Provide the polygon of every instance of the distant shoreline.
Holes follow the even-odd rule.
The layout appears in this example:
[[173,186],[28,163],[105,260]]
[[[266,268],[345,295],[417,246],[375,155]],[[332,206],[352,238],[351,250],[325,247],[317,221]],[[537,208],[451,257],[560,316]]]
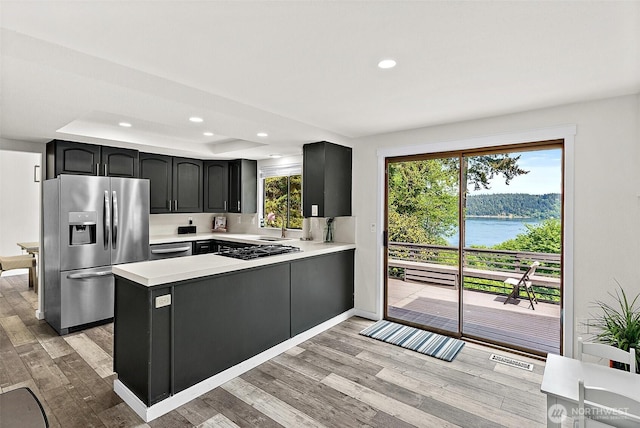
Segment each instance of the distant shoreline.
[[507,219],[540,219],[536,217],[531,217],[514,215],[467,215],[466,218],[486,218]]

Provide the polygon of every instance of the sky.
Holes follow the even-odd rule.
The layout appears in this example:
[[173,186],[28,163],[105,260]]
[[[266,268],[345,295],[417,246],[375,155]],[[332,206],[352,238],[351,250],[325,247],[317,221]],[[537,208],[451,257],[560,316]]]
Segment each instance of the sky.
[[490,189],[477,191],[469,188],[469,194],[519,193],[538,194],[557,193],[561,193],[562,180],[561,173],[561,149],[550,149],[516,153],[521,155],[518,165],[523,169],[530,171],[528,174],[517,176],[511,181],[509,185],[505,185],[503,176],[495,177],[490,182]]

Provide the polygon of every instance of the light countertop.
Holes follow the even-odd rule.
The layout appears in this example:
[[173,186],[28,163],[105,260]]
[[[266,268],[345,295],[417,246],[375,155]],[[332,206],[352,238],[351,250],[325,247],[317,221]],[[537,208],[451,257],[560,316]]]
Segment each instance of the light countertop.
[[[285,238],[281,240],[275,236],[252,234],[215,233],[211,232],[199,232],[201,233],[187,234],[175,234],[150,236],[150,244],[162,244],[179,242],[183,242],[214,239],[218,240],[243,243],[258,245],[264,245],[276,243],[286,245],[293,245],[292,243],[301,241],[297,238]],[[271,242],[260,239],[262,237],[279,239],[277,241]]]
[[257,245],[280,244],[300,247],[302,251],[247,260],[243,260],[212,254],[206,254],[149,261],[119,265],[115,265],[111,268],[114,274],[148,287],[202,277],[247,269],[300,259],[347,250],[355,249],[355,244],[345,243],[324,243],[320,241],[302,241],[298,239],[270,242],[257,240],[259,235],[209,233],[209,234],[170,235],[181,239],[176,240],[169,237],[158,237],[151,239],[151,243],[163,243],[189,241],[204,239],[219,239],[234,242],[239,242]]

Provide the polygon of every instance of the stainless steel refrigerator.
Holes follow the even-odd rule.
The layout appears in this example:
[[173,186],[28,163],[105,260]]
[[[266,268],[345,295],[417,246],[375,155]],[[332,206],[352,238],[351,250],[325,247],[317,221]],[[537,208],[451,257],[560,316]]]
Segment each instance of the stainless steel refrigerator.
[[61,175],[55,179],[45,181],[43,197],[43,253],[41,258],[44,272],[44,300],[45,320],[60,334],[66,334],[89,324],[113,318],[115,285],[111,265],[148,260],[149,252],[149,181],[145,179],[66,175]]

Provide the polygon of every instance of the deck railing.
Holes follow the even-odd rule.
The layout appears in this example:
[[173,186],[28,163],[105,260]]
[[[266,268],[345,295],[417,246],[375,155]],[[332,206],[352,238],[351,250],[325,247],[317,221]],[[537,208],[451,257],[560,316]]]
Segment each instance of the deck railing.
[[[561,254],[499,250],[472,248],[468,247],[463,249],[463,268],[468,268],[473,272],[473,276],[465,274],[464,283],[465,289],[471,289],[499,294],[507,294],[511,292],[511,287],[507,285],[501,280],[496,279],[496,272],[513,273],[514,277],[520,277],[535,260],[541,264],[537,269],[535,275],[539,277],[549,278],[545,285],[534,283],[534,291],[539,300],[555,303],[559,303],[560,293],[559,287],[561,271]],[[448,266],[458,266],[458,258],[460,253],[457,247],[421,244],[390,242],[388,249],[389,259],[434,264]],[[389,268],[389,274],[394,277],[403,272],[404,268]]]

